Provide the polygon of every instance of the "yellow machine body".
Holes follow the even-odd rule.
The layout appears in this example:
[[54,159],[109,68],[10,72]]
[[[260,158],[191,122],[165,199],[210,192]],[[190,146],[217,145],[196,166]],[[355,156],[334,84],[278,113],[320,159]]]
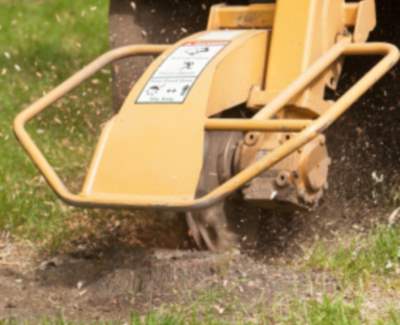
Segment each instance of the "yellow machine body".
[[[264,74],[268,31],[228,31],[224,32],[208,32],[197,34],[182,41],[157,59],[133,88],[120,111],[104,128],[82,193],[89,196],[93,194],[108,195],[123,194],[130,195],[174,197],[184,199],[193,199],[198,185],[203,162],[204,148],[204,133],[206,118],[229,108],[246,102],[252,86],[261,84]],[[189,68],[197,70],[189,73],[185,64],[193,64]],[[187,96],[181,96],[181,92],[186,89]]]
[[[242,189],[244,198],[250,202],[263,203],[278,201],[297,204],[303,202],[312,205],[319,201],[326,184],[329,161],[323,132],[378,80],[388,72],[399,59],[399,52],[394,45],[383,43],[365,43],[376,22],[374,0],[365,0],[355,3],[347,3],[343,0],[277,0],[275,4],[257,4],[245,6],[216,5],[212,8],[207,31],[189,37],[174,45],[138,45],[117,49],[105,54],[25,110],[15,120],[15,130],[17,137],[58,195],[71,204],[83,206],[175,209],[185,211],[209,207]],[[68,190],[24,128],[27,122],[106,65],[123,57],[161,54],[150,66],[133,88],[120,111],[104,127],[81,193],[73,194]],[[242,139],[235,150],[233,161],[226,164],[234,169],[232,175],[202,196],[197,195],[208,152],[206,139],[209,132],[240,132]],[[347,55],[382,55],[382,59],[337,101],[325,101],[325,87],[335,88],[342,68],[341,59]],[[251,115],[232,118],[224,117],[225,112],[237,107],[246,109]]]

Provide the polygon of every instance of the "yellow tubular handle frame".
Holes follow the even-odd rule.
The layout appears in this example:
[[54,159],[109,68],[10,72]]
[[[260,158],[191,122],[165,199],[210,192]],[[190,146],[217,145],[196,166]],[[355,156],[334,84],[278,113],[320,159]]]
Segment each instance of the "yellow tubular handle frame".
[[[346,42],[340,42],[334,46],[318,60],[302,75],[265,107],[256,114],[253,119],[207,119],[205,128],[209,130],[264,131],[300,131],[298,134],[209,193],[198,199],[182,199],[172,200],[168,198],[150,196],[112,195],[96,195],[86,196],[73,194],[66,187],[26,131],[24,127],[26,123],[52,104],[76,87],[106,65],[114,61],[125,57],[141,55],[158,54],[169,48],[164,45],[150,45],[130,46],[110,51],[93,62],[18,115],[14,122],[14,129],[17,137],[23,146],[55,192],[65,201],[73,205],[89,207],[138,208],[167,209],[181,211],[206,208],[222,200],[254,178],[315,138],[322,133],[335,121],[360,97],[392,68],[398,61],[400,57],[399,50],[393,45],[386,43],[372,43],[350,44]],[[380,55],[385,56],[339,99],[322,115],[315,120],[269,120],[277,113],[294,97],[306,88],[314,80],[342,56],[350,55]]]

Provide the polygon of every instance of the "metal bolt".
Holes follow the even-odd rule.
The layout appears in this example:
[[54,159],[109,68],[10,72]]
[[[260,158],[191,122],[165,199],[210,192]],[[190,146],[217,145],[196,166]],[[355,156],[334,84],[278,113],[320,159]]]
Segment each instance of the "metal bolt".
[[247,133],[244,139],[244,143],[248,146],[253,146],[257,143],[259,138],[259,134],[254,132]]
[[289,172],[285,171],[281,171],[276,179],[276,184],[280,187],[284,187],[288,185],[289,185],[290,176]]

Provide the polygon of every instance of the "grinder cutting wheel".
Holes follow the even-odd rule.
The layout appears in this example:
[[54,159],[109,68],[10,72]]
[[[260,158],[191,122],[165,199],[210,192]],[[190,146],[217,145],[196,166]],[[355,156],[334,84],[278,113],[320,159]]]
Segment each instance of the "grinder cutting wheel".
[[[375,1],[348,2],[344,0],[312,0],[240,1],[212,6],[209,11],[207,30],[194,34],[206,24],[206,15],[212,2],[144,0],[135,2],[112,0],[110,13],[110,39],[114,50],[102,56],[18,116],[15,122],[15,130],[19,139],[57,194],[67,202],[79,206],[144,208],[184,212],[191,234],[198,246],[217,251],[227,249],[238,237],[242,242],[256,232],[260,216],[259,209],[280,210],[308,210],[317,207],[328,185],[329,156],[323,132],[399,60],[399,52],[395,46],[385,43],[365,43],[376,24]],[[113,63],[115,115],[104,127],[81,193],[73,194],[66,188],[24,129],[25,123],[109,63]],[[350,55],[379,55],[384,57],[339,99],[328,99],[327,89],[335,90],[342,71],[343,57]],[[146,43],[176,43],[172,45],[131,45]],[[160,55],[154,60],[136,57]]]

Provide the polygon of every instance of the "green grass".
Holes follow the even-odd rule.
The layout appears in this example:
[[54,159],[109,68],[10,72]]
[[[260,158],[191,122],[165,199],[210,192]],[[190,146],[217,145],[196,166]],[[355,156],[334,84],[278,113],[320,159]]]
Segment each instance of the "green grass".
[[299,325],[303,324],[312,325],[363,325],[367,324],[384,325],[400,325],[400,314],[394,310],[390,310],[382,319],[372,320],[368,314],[368,317],[363,316],[362,309],[362,300],[356,299],[352,302],[346,302],[342,297],[330,298],[326,296],[319,301],[313,300],[305,301],[299,301],[292,304],[287,315],[282,318],[277,324],[288,325]]
[[[108,48],[107,17],[108,1],[100,0],[68,0],[46,1],[22,0],[18,1],[0,1],[0,175],[0,231],[5,230],[36,241],[46,240],[50,237],[61,239],[65,230],[64,222],[71,214],[71,210],[65,206],[56,198],[20,147],[14,137],[11,127],[13,119],[20,110],[41,97],[44,92],[50,90],[91,60]],[[90,158],[92,148],[100,129],[99,125],[111,111],[110,102],[110,70],[103,70],[95,80],[80,88],[67,98],[54,105],[52,110],[41,115],[39,119],[29,126],[30,132],[38,142],[48,158],[65,180],[75,187],[77,182],[71,180],[77,177],[81,180],[86,165]]]
[[339,244],[333,251],[323,244],[317,246],[313,252],[307,264],[314,268],[333,271],[346,280],[365,280],[372,276],[386,276],[400,272],[400,228],[397,226],[392,227],[386,226],[380,226],[364,239],[354,240],[350,245],[346,246]]
[[329,299],[328,297],[324,297],[320,303],[314,300],[308,301],[306,303],[302,302],[295,302],[292,306],[287,316],[283,318],[282,323],[285,324],[292,324],[329,325],[361,325],[362,323],[361,310],[359,302],[351,303],[352,304],[346,303],[341,299]]
[[250,320],[242,319],[227,319],[211,314],[206,317],[202,316],[198,316],[197,311],[193,310],[189,313],[183,313],[162,311],[154,312],[144,316],[132,315],[130,320],[122,322],[76,322],[66,320],[62,317],[55,319],[45,319],[38,321],[30,321],[22,322],[18,320],[0,320],[0,325],[75,325],[120,325],[124,324],[131,325],[227,325],[231,324],[242,325],[337,325],[400,325],[400,315],[399,311],[391,310],[387,312],[383,312],[381,316],[373,319],[369,316],[362,315],[362,301],[357,299],[353,302],[346,302],[342,297],[330,298],[326,296],[319,301],[315,300],[295,301],[285,306],[281,310],[273,312],[268,315],[258,315]]

